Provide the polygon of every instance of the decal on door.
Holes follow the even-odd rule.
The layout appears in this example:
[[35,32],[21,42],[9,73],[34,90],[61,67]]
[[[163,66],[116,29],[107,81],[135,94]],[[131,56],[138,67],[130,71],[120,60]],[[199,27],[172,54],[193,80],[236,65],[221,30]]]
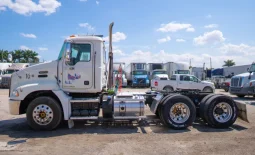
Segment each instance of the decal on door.
[[68,73],[68,81],[65,81],[65,84],[72,84],[72,80],[73,81],[77,79],[80,79],[81,77],[81,75],[74,73],[76,74],[72,75]]

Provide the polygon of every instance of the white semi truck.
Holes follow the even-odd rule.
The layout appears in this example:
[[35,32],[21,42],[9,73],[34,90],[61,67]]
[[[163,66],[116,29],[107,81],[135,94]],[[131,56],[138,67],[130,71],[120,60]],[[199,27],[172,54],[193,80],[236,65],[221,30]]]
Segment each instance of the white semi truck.
[[178,92],[170,93],[162,92],[130,93],[123,93],[117,94],[112,92],[113,84],[113,63],[112,40],[112,31],[113,23],[111,23],[109,29],[109,60],[107,64],[105,57],[106,53],[104,49],[104,41],[101,36],[85,36],[73,35],[65,40],[57,60],[50,62],[31,66],[17,72],[11,76],[11,86],[9,90],[9,105],[10,113],[14,115],[26,114],[27,121],[29,126],[36,130],[50,130],[54,129],[64,120],[68,121],[69,128],[73,127],[75,120],[114,121],[118,120],[125,121],[146,119],[145,112],[145,103],[149,106],[152,113],[156,114],[166,126],[176,129],[182,129],[192,125],[196,117],[197,110],[201,118],[211,126],[218,128],[225,128],[231,126],[236,120],[237,116],[241,110],[240,118],[247,119],[246,108],[245,104],[241,105],[236,102],[230,97],[222,95],[193,92]]
[[255,97],[255,63],[252,63],[248,69],[247,67],[247,71],[241,74],[240,74],[233,76],[232,76],[229,89],[229,93],[235,95],[237,95],[239,97],[244,97],[248,95],[253,95],[251,96]]

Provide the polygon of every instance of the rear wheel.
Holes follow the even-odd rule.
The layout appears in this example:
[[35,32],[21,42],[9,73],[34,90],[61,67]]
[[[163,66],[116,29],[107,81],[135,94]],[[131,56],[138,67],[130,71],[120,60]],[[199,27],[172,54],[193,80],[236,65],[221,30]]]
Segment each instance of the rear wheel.
[[28,125],[35,130],[52,130],[56,128],[60,123],[62,120],[62,110],[58,102],[54,99],[50,97],[42,96],[33,100],[28,106],[26,115],[27,119]]
[[206,123],[205,116],[204,117],[205,114],[204,108],[206,101],[207,103],[207,100],[211,98],[213,96],[218,95],[216,94],[210,94],[206,96],[205,96],[202,100],[199,105],[199,114],[200,118],[202,118]]
[[186,128],[191,125],[194,121],[196,116],[196,109],[194,104],[188,97],[181,95],[174,95],[165,100],[160,109],[161,114],[161,118],[165,125],[174,129],[182,129]]
[[167,86],[162,89],[165,90],[167,92],[173,92],[173,88],[171,86]]
[[227,128],[233,124],[236,121],[237,117],[237,107],[235,103],[230,97],[222,95],[218,96],[215,96],[211,97],[205,105],[205,111],[207,115],[205,115],[205,118],[209,125],[216,128]]

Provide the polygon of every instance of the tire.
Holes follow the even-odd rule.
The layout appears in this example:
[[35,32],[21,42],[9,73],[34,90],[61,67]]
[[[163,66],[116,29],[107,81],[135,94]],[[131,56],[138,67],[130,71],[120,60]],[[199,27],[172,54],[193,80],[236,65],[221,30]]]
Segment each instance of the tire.
[[246,97],[244,96],[246,95],[237,95],[237,97],[242,98]]
[[171,86],[167,86],[162,89],[165,90],[167,92],[173,92],[174,90]]
[[213,89],[210,87],[205,87],[203,90],[203,92],[213,93]]
[[[207,115],[205,115],[205,118],[208,123],[209,126],[216,128],[227,128],[231,126],[236,121],[238,114],[237,107],[234,101],[230,97],[223,95],[218,95],[210,98],[206,103],[204,108]],[[225,106],[225,108],[218,108],[221,109],[219,113],[225,112],[221,110],[223,109],[227,110],[229,114],[224,116],[225,118],[222,117],[221,120],[218,114],[218,117],[213,114],[217,112],[217,105],[224,104]],[[215,118],[217,117],[218,119]],[[221,113],[220,115],[222,115]]]
[[168,95],[161,99],[161,100],[157,108],[157,112],[155,113],[158,113],[160,120],[164,123],[162,124],[166,124],[164,121],[163,116],[161,110],[163,103],[169,98],[173,96],[177,95],[179,94],[170,94]]
[[[57,101],[50,97],[43,96],[35,98],[33,101],[32,100],[28,106],[26,114],[28,124],[32,129],[37,130],[52,130],[56,128],[60,123],[63,119],[63,115],[62,109]],[[40,124],[38,124],[33,115],[35,112],[37,110],[37,112],[40,110],[34,109],[37,108],[43,108],[45,107],[51,109],[48,111],[49,115],[53,118],[50,119],[50,118],[51,117],[47,118],[51,120],[51,121],[48,122],[48,125],[46,120],[46,125]],[[50,113],[50,112],[52,112],[51,114],[53,115],[50,115]],[[45,114],[44,114],[44,115],[48,116]],[[39,117],[39,114],[38,115]]]
[[218,95],[216,94],[210,94],[206,96],[202,99],[202,100],[199,105],[199,114],[200,118],[202,118],[205,123],[206,121],[204,115],[205,115],[204,112],[204,108],[206,101],[212,97],[213,96]]
[[[169,127],[177,130],[182,129],[184,129],[192,125],[192,124],[195,120],[196,116],[196,108],[194,104],[188,97],[181,95],[175,95],[170,97],[166,100],[164,102],[161,106],[160,110],[161,112],[161,118],[165,125]],[[182,117],[183,120],[179,120],[180,117],[175,120],[172,118],[174,117],[176,118],[173,113],[170,112],[171,110],[176,110],[174,106],[178,105],[176,104],[181,104],[182,107],[185,107],[185,111],[187,112],[181,114],[188,114],[184,118]],[[173,115],[171,117],[170,113]]]

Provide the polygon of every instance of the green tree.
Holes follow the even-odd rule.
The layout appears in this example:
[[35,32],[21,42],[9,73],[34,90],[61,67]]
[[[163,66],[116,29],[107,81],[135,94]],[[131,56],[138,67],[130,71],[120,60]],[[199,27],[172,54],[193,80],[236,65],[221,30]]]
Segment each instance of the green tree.
[[23,57],[24,61],[23,62],[25,61],[27,63],[38,63],[39,61],[38,57],[38,53],[34,52],[36,51],[28,50],[24,50],[22,51],[23,53]]
[[236,63],[232,60],[228,60],[224,61],[224,63],[223,67],[226,66],[228,67],[236,65],[234,64]]

